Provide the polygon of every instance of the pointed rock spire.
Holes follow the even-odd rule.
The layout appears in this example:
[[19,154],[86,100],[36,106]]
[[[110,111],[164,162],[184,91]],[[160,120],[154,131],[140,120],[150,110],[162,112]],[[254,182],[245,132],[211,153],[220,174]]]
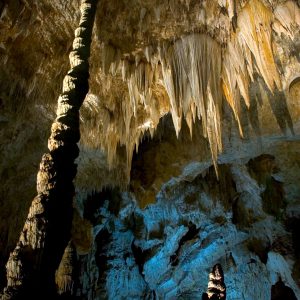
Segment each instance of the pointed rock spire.
[[208,300],[206,299],[215,300],[225,300],[226,298],[226,288],[224,280],[224,274],[222,268],[220,264],[217,264],[213,267],[212,271],[209,275],[209,279],[207,293],[203,293],[202,300]]

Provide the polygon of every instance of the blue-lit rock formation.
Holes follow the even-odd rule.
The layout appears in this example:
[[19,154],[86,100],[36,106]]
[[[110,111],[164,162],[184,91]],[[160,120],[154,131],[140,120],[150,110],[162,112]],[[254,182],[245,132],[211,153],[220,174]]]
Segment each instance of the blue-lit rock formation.
[[[103,299],[195,299],[221,297],[226,285],[226,300],[300,299],[300,184],[300,4],[297,0],[99,0],[92,35],[89,64],[89,89],[78,115],[73,106],[62,101],[57,110],[57,100],[63,85],[74,88],[69,76],[62,82],[70,67],[83,63],[71,47],[86,55],[81,34],[86,35],[80,28],[74,33],[80,18],[80,0],[0,0],[0,294],[10,281],[20,285],[21,260],[9,260],[9,255],[16,247],[22,230],[23,246],[29,241],[34,249],[39,235],[48,240],[38,221],[45,219],[38,199],[28,215],[31,201],[44,182],[47,188],[47,172],[38,172],[42,154],[47,151],[47,138],[56,115],[63,116],[69,111],[71,116],[76,116],[76,130],[80,129],[79,155],[75,162],[78,171],[72,185],[73,204],[70,197],[67,209],[63,211],[67,183],[65,176],[61,175],[61,192],[53,200],[61,199],[51,211],[51,219],[59,234],[52,236],[44,264],[49,267],[53,293],[59,299],[72,298],[92,300]],[[65,163],[73,157],[69,148],[56,167],[72,178],[75,174]],[[61,146],[69,136],[61,134],[50,146]],[[62,245],[54,265],[50,265],[58,244]],[[29,266],[36,269],[40,257],[36,255]],[[57,236],[68,230],[61,244]],[[83,93],[83,85],[79,84],[77,91]],[[34,279],[30,286],[38,285]]]
[[[156,195],[156,202],[140,209],[134,192],[120,192],[118,210],[110,208],[110,195],[93,194],[93,201],[99,202],[101,198],[106,200],[93,213],[95,239],[90,253],[81,257],[85,272],[82,273],[79,290],[89,299],[198,299],[206,291],[210,272],[213,266],[218,263],[223,267],[228,299],[271,299],[271,293],[278,281],[282,281],[295,295],[299,295],[299,287],[291,274],[295,255],[291,249],[291,234],[284,226],[286,203],[278,203],[278,210],[270,214],[264,208],[264,195],[267,186],[256,178],[268,181],[272,179],[283,186],[282,181],[277,181],[280,174],[276,171],[275,160],[272,155],[262,155],[246,163],[232,163],[219,165],[219,182],[216,178],[212,164],[195,162],[189,163],[180,175],[171,179],[163,185]],[[275,185],[268,189],[276,189]],[[272,166],[269,170],[266,165]]]

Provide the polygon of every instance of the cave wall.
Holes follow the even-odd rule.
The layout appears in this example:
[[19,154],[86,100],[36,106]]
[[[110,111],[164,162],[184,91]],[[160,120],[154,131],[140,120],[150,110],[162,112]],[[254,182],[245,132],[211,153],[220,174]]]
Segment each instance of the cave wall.
[[[76,211],[73,223],[73,239],[80,268],[76,281],[76,293],[90,299],[110,299],[154,297],[191,299],[198,298],[206,290],[209,272],[215,263],[222,262],[229,299],[266,299],[281,292],[280,281],[299,298],[299,248],[297,228],[299,224],[299,108],[300,86],[299,30],[300,22],[299,1],[193,1],[130,1],[119,1],[101,1],[97,14],[92,46],[90,91],[81,113],[81,137],[74,205]],[[0,4],[0,206],[0,270],[1,286],[5,286],[5,263],[18,238],[34,193],[39,159],[45,148],[64,74],[68,68],[68,56],[79,17],[79,0],[42,1],[6,0]],[[172,99],[172,84],[167,86],[167,65],[174,63],[182,51],[193,51],[192,43],[205,45],[197,55],[203,55],[203,65],[224,64],[218,72],[217,66],[210,80],[221,77],[228,83],[238,77],[231,94],[220,96],[219,112],[209,115],[217,124],[211,137],[203,122],[192,109],[193,103],[187,90],[193,87],[175,72],[173,80],[182,97]],[[265,49],[260,49],[261,44],[252,42],[241,52],[225,52],[242,47],[234,37],[247,33],[244,20],[254,7],[260,7],[258,17],[264,16],[261,42],[272,43]],[[99,203],[86,212],[89,201]],[[219,73],[227,67],[232,77]],[[213,47],[211,53],[203,54],[204,47]],[[185,70],[185,62],[175,70]],[[188,103],[181,112],[179,108],[182,103]],[[191,112],[197,115],[194,122]],[[257,30],[255,21],[252,30]]]
[[[162,169],[167,172],[175,166],[171,156],[163,165],[155,163],[160,156],[165,157],[161,148],[170,141],[169,132],[165,130],[166,138],[160,137],[160,146],[147,139],[141,144],[143,151],[137,154],[133,162],[132,173],[140,172],[143,165],[143,173],[126,192],[115,191],[119,196],[95,194],[82,206],[90,212],[86,216],[91,222],[94,239],[89,253],[78,257],[84,266],[78,289],[78,294],[83,294],[86,299],[176,299],[199,299],[207,287],[209,272],[216,263],[220,263],[224,269],[227,299],[297,299],[300,295],[299,285],[297,244],[294,233],[289,224],[299,218],[299,161],[299,141],[275,139],[256,152],[246,156],[237,154],[233,157],[224,156],[218,167],[218,179],[211,161],[196,161],[191,147],[190,156],[186,153],[182,171],[166,180],[158,187]],[[151,189],[156,189],[155,200],[144,205]],[[249,149],[251,143],[247,142],[244,146]],[[251,146],[260,148],[257,144]],[[175,161],[180,164],[180,158]]]

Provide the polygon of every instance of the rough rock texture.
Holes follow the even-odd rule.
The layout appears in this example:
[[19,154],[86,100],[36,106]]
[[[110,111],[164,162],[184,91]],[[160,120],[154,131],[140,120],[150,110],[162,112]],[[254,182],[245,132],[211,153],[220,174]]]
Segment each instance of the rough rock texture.
[[[183,299],[199,299],[206,290],[209,274],[216,263],[220,263],[223,269],[226,287],[227,299],[270,299],[274,296],[276,284],[282,281],[294,298],[300,296],[297,284],[297,276],[291,276],[297,255],[292,244],[292,236],[285,226],[285,222],[289,219],[285,213],[286,203],[281,203],[278,211],[269,212],[269,207],[263,205],[263,196],[267,188],[266,178],[277,178],[284,187],[289,184],[297,188],[298,182],[288,183],[291,178],[283,183],[283,177],[287,175],[288,165],[293,158],[285,154],[275,160],[272,154],[263,154],[250,160],[247,158],[236,155],[235,159],[240,161],[219,165],[219,182],[211,163],[190,162],[179,176],[172,178],[162,186],[156,195],[156,203],[148,205],[145,209],[140,209],[138,200],[133,193],[123,193],[117,198],[110,193],[92,195],[93,201],[86,202],[86,210],[90,212],[91,203],[99,203],[93,206],[93,214],[85,214],[93,224],[95,240],[91,248],[91,253],[80,257],[85,270],[82,274],[78,294],[83,294],[85,299]],[[264,150],[273,154],[282,148],[284,142],[276,140]],[[294,150],[298,152],[299,142],[291,142],[296,144]],[[284,200],[289,201],[285,195]]]
[[224,281],[224,274],[222,268],[220,264],[216,264],[209,275],[209,281],[208,286],[207,293],[202,296],[203,297],[207,299],[226,299],[226,287]]
[[[90,47],[97,2],[92,0],[82,0],[80,6],[81,13],[79,25],[75,31],[75,36],[70,54],[70,69],[64,78],[62,92],[58,100],[56,118],[51,125],[51,134],[48,140],[49,153],[43,154],[37,176],[37,195],[33,200],[26,220],[15,249],[11,252],[6,266],[7,272],[7,285],[0,299],[17,299],[31,297],[36,298],[40,297],[53,298],[55,294],[54,274],[58,267],[60,261],[64,258],[62,254],[65,250],[65,256],[70,252],[65,249],[70,238],[72,222],[72,204],[75,190],[73,180],[77,171],[77,167],[74,161],[78,157],[79,151],[77,144],[80,138],[79,121],[79,110],[89,89],[88,81],[89,75],[89,65]],[[60,284],[59,294],[62,288]]]
[[[97,10],[91,53],[90,90],[81,110],[81,138],[74,204],[76,211],[73,221],[72,237],[75,250],[66,251],[55,278],[62,295],[71,290],[84,299],[139,299],[144,298],[199,299],[207,289],[208,275],[215,264],[220,263],[223,269],[228,299],[271,299],[299,297],[300,271],[299,221],[300,217],[299,159],[300,35],[300,17],[299,0],[144,0],[102,0]],[[79,0],[5,0],[0,3],[0,215],[0,286],[6,286],[5,265],[23,227],[35,189],[40,157],[45,151],[51,123],[55,116],[57,99],[61,90],[62,80],[68,69],[68,59],[79,18]],[[73,258],[78,263],[76,270],[71,267]],[[218,173],[218,180],[213,165]]]

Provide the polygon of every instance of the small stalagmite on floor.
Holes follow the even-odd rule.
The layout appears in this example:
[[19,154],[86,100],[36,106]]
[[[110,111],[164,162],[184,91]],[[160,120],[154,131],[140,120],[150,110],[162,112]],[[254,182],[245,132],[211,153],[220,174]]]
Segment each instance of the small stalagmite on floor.
[[209,275],[209,279],[207,293],[203,293],[202,300],[209,300],[207,299],[214,300],[225,300],[226,298],[226,288],[224,280],[224,274],[222,268],[220,264],[216,264],[213,268],[211,273]]

